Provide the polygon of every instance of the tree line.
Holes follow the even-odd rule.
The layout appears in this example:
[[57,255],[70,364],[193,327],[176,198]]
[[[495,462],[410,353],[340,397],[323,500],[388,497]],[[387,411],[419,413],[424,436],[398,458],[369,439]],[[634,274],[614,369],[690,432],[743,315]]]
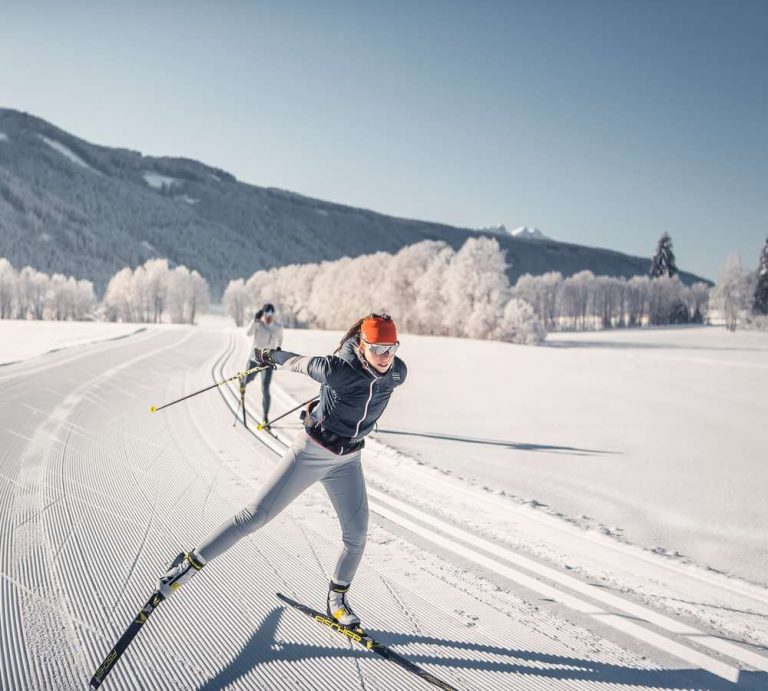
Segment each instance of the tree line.
[[469,238],[457,252],[443,241],[423,241],[406,247],[394,254],[382,252],[320,263],[298,264],[256,272],[249,278],[231,281],[224,293],[224,304],[238,325],[243,325],[257,306],[268,301],[278,305],[281,319],[287,326],[343,330],[361,316],[372,311],[386,311],[395,316],[401,329],[408,333],[453,336],[530,343],[540,342],[545,336],[544,326],[530,304],[513,296],[505,271],[506,265],[505,255],[494,238]]
[[[670,236],[665,232],[659,240],[648,274],[629,278],[596,275],[586,270],[565,278],[557,271],[535,276],[526,273],[512,287],[505,276],[506,256],[493,238],[471,238],[456,252],[442,241],[425,241],[404,248],[394,255],[382,252],[334,261],[292,265],[254,272],[249,278],[230,281],[222,299],[228,312],[240,327],[264,301],[279,304],[282,319],[288,326],[340,330],[372,308],[391,312],[408,333],[456,336],[538,344],[548,331],[571,329],[594,329],[708,322],[711,299],[721,312],[723,297],[733,292],[723,278],[714,289],[702,281],[688,287],[680,280]],[[763,250],[762,286],[755,291],[755,311],[759,293],[768,313],[768,250]],[[741,302],[733,303],[741,306],[750,287],[740,286]]]
[[100,303],[97,299],[91,281],[58,274],[48,275],[28,266],[18,271],[4,258],[0,258],[0,319],[69,320],[86,320],[99,319],[111,321],[160,323],[165,317],[173,323],[194,323],[197,315],[209,307],[209,290],[207,281],[196,271],[191,271],[185,266],[170,268],[167,259],[152,259],[133,270],[127,267],[120,270],[109,281],[104,298]]
[[[256,272],[247,279],[231,280],[224,294],[225,307],[240,327],[263,302],[277,303],[286,326],[342,330],[364,313],[376,310],[392,312],[405,332],[529,343],[541,343],[548,331],[567,329],[589,329],[706,322],[712,308],[718,310],[731,330],[740,322],[768,329],[768,240],[763,248],[757,271],[746,271],[737,257],[727,259],[715,288],[701,282],[688,287],[679,280],[671,239],[666,233],[660,238],[648,275],[628,278],[597,276],[586,270],[565,278],[558,272],[521,276],[513,287],[508,281],[506,256],[495,239],[484,237],[470,238],[456,251],[443,241],[425,241],[405,247],[395,254],[382,252],[320,263],[296,264]],[[209,284],[198,272],[181,265],[171,269],[167,259],[152,259],[133,269],[125,267],[111,277],[103,300],[98,302],[91,282],[57,274],[49,276],[28,266],[18,271],[5,259],[0,257],[0,319],[101,319],[113,321],[194,323],[197,315],[209,308]]]
[[5,319],[68,320],[81,320],[89,318],[92,314],[97,301],[92,283],[87,280],[80,280],[57,273],[49,275],[27,266],[17,271],[7,259],[0,257],[0,318]]

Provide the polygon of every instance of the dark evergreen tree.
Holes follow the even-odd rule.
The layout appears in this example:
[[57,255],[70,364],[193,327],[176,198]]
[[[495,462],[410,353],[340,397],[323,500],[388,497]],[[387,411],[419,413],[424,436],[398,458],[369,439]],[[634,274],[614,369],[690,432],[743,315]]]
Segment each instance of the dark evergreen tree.
[[654,257],[652,259],[651,269],[649,273],[651,278],[657,278],[665,276],[674,277],[678,272],[673,251],[671,237],[665,232],[659,240]]
[[678,300],[670,307],[669,318],[669,323],[674,324],[685,324],[690,322],[690,314],[687,305],[682,300]]
[[753,305],[752,309],[755,314],[768,314],[768,238],[761,253],[759,266],[757,272],[758,276],[754,296]]

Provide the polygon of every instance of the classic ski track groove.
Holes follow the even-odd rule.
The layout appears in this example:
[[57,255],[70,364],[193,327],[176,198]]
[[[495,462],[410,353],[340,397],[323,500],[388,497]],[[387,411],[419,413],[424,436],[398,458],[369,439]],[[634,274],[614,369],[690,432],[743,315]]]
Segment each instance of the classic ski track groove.
[[[518,515],[525,511],[525,516],[551,528],[565,533],[572,539],[588,541],[598,545],[602,548],[620,552],[632,558],[647,562],[658,568],[662,568],[733,593],[742,597],[759,601],[768,604],[768,594],[749,583],[732,579],[727,580],[711,576],[697,568],[689,568],[671,561],[662,561],[637,545],[627,544],[572,527],[547,515],[540,515],[526,507],[517,506],[486,493],[481,493],[474,489],[462,486],[457,482],[445,478],[415,465],[408,471],[428,478],[432,482],[445,486],[450,486],[452,492],[458,492],[474,500],[492,504],[499,509],[511,515]],[[374,443],[386,447],[384,443],[377,440]]]
[[[171,345],[162,344],[134,358],[123,362],[84,381],[73,391],[54,404],[53,413],[37,410],[42,416],[39,424],[32,428],[31,436],[25,439],[28,445],[39,444],[46,440],[51,443],[41,451],[38,472],[42,483],[34,490],[41,496],[61,492],[59,497],[20,523],[12,526],[13,531],[39,516],[43,522],[38,533],[47,547],[36,550],[29,568],[23,572],[23,579],[17,583],[14,579],[3,578],[3,586],[13,583],[27,593],[37,594],[37,588],[28,586],[30,582],[50,585],[60,579],[69,586],[77,573],[81,576],[74,580],[98,598],[98,593],[93,586],[91,571],[84,566],[85,558],[77,540],[63,539],[57,554],[73,544],[73,555],[80,566],[75,571],[57,569],[48,573],[42,560],[50,550],[50,533],[70,531],[77,522],[72,513],[71,500],[63,483],[64,474],[61,466],[68,451],[72,432],[80,427],[70,418],[80,414],[78,406],[83,402],[77,398],[77,391],[86,391],[113,377],[125,368],[143,359],[153,357],[187,339],[189,334],[179,338]],[[9,665],[10,669],[26,671],[27,681],[18,680],[20,684],[11,683],[10,688],[52,688],[56,685],[49,677],[53,669],[30,664],[27,654],[19,604],[12,608],[11,616],[6,616],[11,606],[9,598],[6,594],[4,623],[15,622],[10,627],[21,664]],[[56,587],[59,591],[66,594],[65,608],[52,608],[64,617],[63,622],[74,633],[84,625],[92,633],[99,630],[87,619],[93,610],[92,599],[88,606],[84,606],[82,587]],[[10,374],[2,379],[9,380],[27,373],[48,370],[81,359],[84,355],[79,354]],[[96,348],[97,353],[104,353],[121,347],[125,344],[119,340],[103,348]],[[64,507],[62,516],[49,517],[47,509],[57,505]],[[91,502],[77,497],[74,503],[94,506]],[[14,485],[23,491],[28,485],[14,480]],[[58,459],[51,464],[50,456],[57,451],[59,446]],[[83,654],[91,652],[89,643],[85,640]],[[74,482],[74,488],[87,489],[82,483]],[[148,334],[142,341],[155,338],[156,334]],[[66,431],[66,438],[62,441],[57,435]],[[65,668],[75,662],[63,660]],[[60,672],[61,663],[57,662],[55,666]],[[15,440],[24,436],[14,435]],[[9,540],[7,550],[13,543]]]

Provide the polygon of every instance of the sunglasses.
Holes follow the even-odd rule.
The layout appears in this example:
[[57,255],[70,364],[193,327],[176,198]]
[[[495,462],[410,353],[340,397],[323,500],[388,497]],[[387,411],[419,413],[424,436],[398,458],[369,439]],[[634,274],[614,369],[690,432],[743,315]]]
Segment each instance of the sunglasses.
[[363,339],[363,341],[368,347],[371,352],[375,355],[379,356],[390,355],[394,355],[399,347],[399,342],[394,344],[389,345],[373,344],[369,343]]

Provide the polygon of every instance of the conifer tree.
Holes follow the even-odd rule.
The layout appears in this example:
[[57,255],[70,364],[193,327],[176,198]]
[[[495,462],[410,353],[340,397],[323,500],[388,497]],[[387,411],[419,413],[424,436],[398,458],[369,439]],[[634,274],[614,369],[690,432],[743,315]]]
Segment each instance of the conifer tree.
[[761,253],[759,266],[757,272],[758,273],[752,308],[754,313],[763,315],[768,314],[768,238]]
[[665,232],[659,240],[654,257],[652,259],[651,269],[649,273],[651,278],[668,277],[674,277],[678,272],[673,251],[671,237]]

